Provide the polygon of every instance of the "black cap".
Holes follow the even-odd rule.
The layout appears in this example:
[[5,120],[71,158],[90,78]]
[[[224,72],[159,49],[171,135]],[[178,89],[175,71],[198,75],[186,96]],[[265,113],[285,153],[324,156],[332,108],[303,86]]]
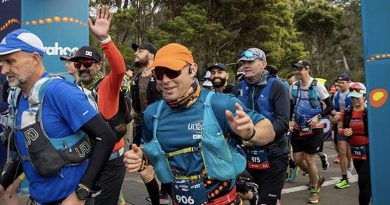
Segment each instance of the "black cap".
[[132,46],[133,50],[136,51],[137,51],[138,48],[145,49],[149,51],[150,53],[155,54],[156,54],[157,50],[154,45],[147,43],[142,44],[140,45],[133,43]]
[[278,69],[274,66],[270,65],[268,65],[264,68],[267,70],[270,75],[276,75],[278,73]]
[[350,81],[351,79],[349,75],[347,74],[339,74],[337,78],[337,81]]
[[226,67],[227,66],[221,63],[216,63],[212,65],[207,68],[208,71],[210,71],[214,68],[218,68],[222,70],[226,71],[229,69]]
[[98,50],[92,47],[88,46],[84,46],[77,50],[74,56],[70,59],[68,60],[75,62],[73,61],[78,61],[78,60],[83,58],[95,60],[96,62],[100,62],[101,60],[101,56],[98,51]]
[[299,61],[291,66],[294,66],[292,67],[299,68],[310,68],[311,66],[311,62],[307,60],[301,60]]

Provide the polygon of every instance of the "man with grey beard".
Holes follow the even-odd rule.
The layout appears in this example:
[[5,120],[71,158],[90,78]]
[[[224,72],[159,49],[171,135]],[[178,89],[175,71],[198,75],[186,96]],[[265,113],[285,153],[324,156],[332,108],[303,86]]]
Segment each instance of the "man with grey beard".
[[227,72],[228,68],[223,64],[221,63],[216,63],[210,66],[209,66],[207,70],[210,71],[211,75],[210,74],[210,79],[216,92],[228,93],[232,93],[233,87],[232,85],[228,84],[229,73]]

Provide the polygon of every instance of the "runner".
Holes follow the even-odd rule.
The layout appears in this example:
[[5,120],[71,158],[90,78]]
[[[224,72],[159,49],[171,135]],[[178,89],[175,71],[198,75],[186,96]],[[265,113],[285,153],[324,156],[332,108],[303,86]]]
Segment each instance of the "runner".
[[[311,64],[308,60],[302,60],[292,65],[300,72],[300,80],[293,84],[290,91],[294,109],[294,120],[293,131],[291,139],[295,161],[302,171],[309,174],[310,184],[309,186],[310,192],[308,203],[316,204],[319,203],[319,194],[321,186],[325,180],[324,176],[319,174],[315,159],[316,154],[319,150],[322,143],[323,131],[323,125],[320,120],[322,116],[328,115],[334,109],[328,93],[325,87],[310,76]],[[326,109],[322,111],[321,102],[322,100],[326,105]]]
[[[334,96],[333,102],[335,109],[331,112],[335,120],[339,121],[341,115],[348,107],[352,106],[351,98],[348,98],[347,96],[349,92],[350,77],[345,74],[340,74],[337,79],[338,81],[338,85],[339,89]],[[351,151],[349,147],[348,138],[340,135],[336,131],[335,136],[337,136],[337,148],[338,156],[340,160],[340,166],[342,177],[339,183],[335,184],[335,188],[340,189],[348,188],[349,186],[348,176],[347,174],[349,165],[351,165]]]
[[367,114],[367,110],[365,102],[366,89],[364,85],[360,83],[352,83],[349,87],[350,92],[347,95],[352,101],[353,106],[349,108],[343,113],[341,114],[340,119],[338,125],[339,134],[347,139],[350,144],[350,148],[352,153],[353,163],[358,175],[359,197],[359,205],[369,205],[371,198],[370,162],[369,157],[369,140],[368,131]]
[[98,9],[95,22],[89,21],[89,26],[92,32],[100,41],[101,46],[111,68],[110,73],[105,77],[102,72],[102,61],[101,56],[95,48],[88,46],[81,47],[70,60],[74,62],[76,69],[78,69],[80,86],[89,90],[92,90],[97,102],[99,112],[115,133],[114,140],[117,142],[114,147],[107,163],[100,175],[97,184],[101,192],[95,197],[94,201],[95,205],[116,205],[119,197],[121,188],[125,175],[125,168],[123,163],[124,143],[123,137],[126,133],[127,129],[127,125],[130,121],[130,111],[126,105],[125,94],[120,92],[123,78],[125,71],[125,66],[124,59],[112,40],[108,33],[113,14],[109,12],[109,7],[105,5]]
[[210,76],[211,83],[212,81],[213,89],[217,92],[227,93],[231,93],[233,90],[233,86],[229,84],[228,83],[229,76],[228,69],[224,64],[220,63],[215,63],[207,68],[207,71],[210,71],[211,75]]
[[245,169],[245,159],[237,145],[237,140],[243,140],[258,145],[266,145],[274,139],[274,133],[271,123],[261,115],[247,109],[234,97],[219,93],[214,93],[201,87],[195,77],[198,67],[193,59],[191,51],[179,44],[173,43],[163,47],[157,52],[153,66],[155,66],[154,74],[162,90],[164,99],[149,106],[144,113],[143,138],[146,143],[142,150],[134,144],[131,151],[126,152],[125,164],[129,172],[135,172],[144,168],[146,164],[152,163],[160,180],[164,183],[172,183],[171,194],[175,204],[181,205],[188,204],[207,204],[211,205],[232,204],[242,204],[236,193],[235,177]]
[[263,115],[271,121],[276,135],[274,140],[265,146],[248,145],[244,143],[244,149],[246,153],[248,164],[247,169],[254,179],[259,188],[259,194],[260,198],[258,203],[262,204],[275,205],[280,198],[286,176],[288,160],[288,146],[286,134],[288,130],[289,111],[290,107],[289,105],[290,101],[287,87],[285,83],[277,77],[276,73],[277,68],[269,66],[274,75],[270,75],[268,70],[265,69],[267,65],[266,56],[264,52],[258,48],[250,48],[240,53],[240,59],[237,61],[242,64],[245,75],[245,80],[236,83],[233,94],[242,101],[245,106]]
[[[23,170],[30,183],[30,192],[33,203],[46,204],[54,204],[61,203],[65,205],[84,204],[91,196],[91,192],[95,187],[100,172],[105,166],[115,142],[115,134],[90,103],[87,96],[75,85],[65,80],[50,77],[43,64],[44,47],[42,41],[30,31],[22,29],[17,29],[7,35],[0,45],[0,60],[3,64],[1,72],[7,76],[10,87],[18,87],[10,94],[9,101],[11,108],[10,115],[13,120],[11,126],[13,133],[11,140],[16,142],[13,148],[18,150],[19,157],[14,159],[0,179],[0,195],[4,193],[4,188],[9,186]],[[87,136],[94,140],[94,147],[90,144]],[[42,120],[41,115],[45,116],[44,120],[39,122],[37,120]],[[71,150],[79,150],[78,154]],[[23,166],[20,170],[19,163]],[[86,160],[90,154],[90,160]],[[34,137],[32,141],[30,137]]]

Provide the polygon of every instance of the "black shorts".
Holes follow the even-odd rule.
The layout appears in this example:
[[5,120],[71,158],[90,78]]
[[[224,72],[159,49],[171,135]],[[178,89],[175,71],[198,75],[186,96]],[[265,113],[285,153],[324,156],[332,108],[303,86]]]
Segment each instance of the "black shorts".
[[317,129],[312,129],[313,134],[308,136],[300,136],[298,130],[294,130],[293,134],[292,135],[291,142],[293,149],[293,153],[302,152],[309,154],[314,154],[320,151],[322,146],[323,146],[323,130],[324,129],[321,128]]
[[288,155],[280,157],[270,160],[270,168],[265,170],[261,170],[249,169],[248,171],[252,176],[255,182],[259,187],[259,204],[268,204],[272,205],[276,204],[277,200],[281,198],[281,192],[283,188],[288,164]]

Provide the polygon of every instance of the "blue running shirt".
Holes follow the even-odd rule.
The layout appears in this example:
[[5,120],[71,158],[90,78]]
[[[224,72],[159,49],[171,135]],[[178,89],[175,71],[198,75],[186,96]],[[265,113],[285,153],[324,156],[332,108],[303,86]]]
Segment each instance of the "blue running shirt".
[[[59,79],[53,79],[48,85],[45,91],[45,96],[42,109],[42,120],[45,131],[50,138],[61,138],[73,134],[79,130],[81,126],[98,114],[96,110],[90,105],[86,96],[77,86],[65,80]],[[76,188],[84,173],[88,165],[87,161],[77,166],[70,166],[64,167],[61,171],[61,175],[54,176],[49,178],[41,177],[34,169],[30,161],[24,160],[22,163],[23,169],[30,184],[30,193],[33,199],[42,204],[63,199],[70,195]],[[16,123],[20,127],[22,114],[28,107],[28,99],[21,93],[19,97],[18,109]],[[16,140],[18,149],[21,155],[25,157],[29,155],[25,143],[22,131],[16,131]]]

